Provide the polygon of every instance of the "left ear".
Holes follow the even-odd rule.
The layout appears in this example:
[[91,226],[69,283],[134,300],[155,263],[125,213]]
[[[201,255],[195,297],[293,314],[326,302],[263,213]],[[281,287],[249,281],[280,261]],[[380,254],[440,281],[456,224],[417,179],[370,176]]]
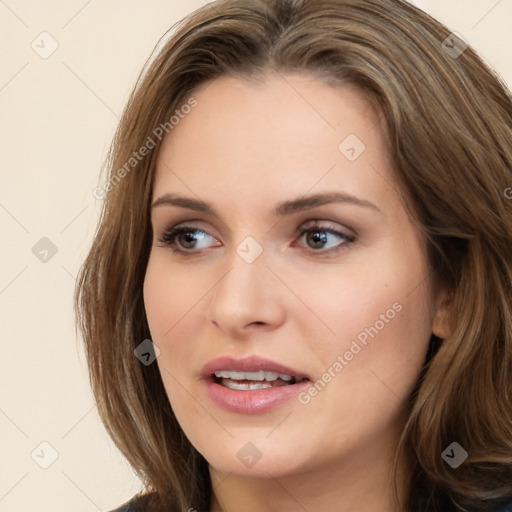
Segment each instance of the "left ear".
[[450,335],[451,331],[451,316],[452,310],[453,292],[445,290],[441,290],[436,298],[435,309],[435,315],[432,322],[432,333],[439,338],[444,339]]

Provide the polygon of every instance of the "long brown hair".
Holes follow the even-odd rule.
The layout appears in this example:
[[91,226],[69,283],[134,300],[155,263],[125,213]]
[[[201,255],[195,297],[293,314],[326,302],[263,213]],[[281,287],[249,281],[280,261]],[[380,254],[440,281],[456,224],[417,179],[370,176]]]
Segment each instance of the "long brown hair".
[[[308,73],[327,83],[356,85],[379,109],[400,186],[410,200],[418,226],[428,243],[428,257],[434,281],[453,290],[453,332],[445,340],[432,339],[432,347],[410,403],[410,413],[396,455],[404,454],[413,469],[404,510],[418,512],[487,511],[512,499],[512,98],[505,83],[474,51],[452,36],[448,28],[404,0],[221,0],[201,8],[181,22],[145,66],[125,108],[107,159],[108,179],[100,222],[91,248],[78,279],[75,300],[77,319],[85,344],[91,383],[100,416],[110,436],[143,482],[146,493],[154,499],[145,510],[209,510],[211,489],[207,462],[189,442],[173,415],[156,363],[146,366],[133,354],[136,347],[150,336],[141,292],[152,239],[149,211],[156,158],[164,130],[172,136],[171,116],[177,116],[199,86],[227,73],[241,78],[258,77],[269,71],[276,73]],[[461,466],[453,470],[440,455],[453,441],[461,445],[470,455]],[[138,158],[144,145],[148,149],[143,158]]]

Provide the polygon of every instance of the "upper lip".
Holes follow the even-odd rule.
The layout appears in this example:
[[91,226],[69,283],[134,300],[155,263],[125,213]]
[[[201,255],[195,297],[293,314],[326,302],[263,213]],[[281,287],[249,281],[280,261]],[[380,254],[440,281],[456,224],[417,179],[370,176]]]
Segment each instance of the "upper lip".
[[215,372],[224,370],[228,371],[249,372],[264,371],[271,372],[275,372],[288,375],[295,378],[297,381],[304,378],[309,379],[308,375],[303,372],[271,360],[257,356],[251,356],[243,358],[238,358],[230,356],[224,356],[212,360],[203,366],[201,373],[201,378],[210,378]]

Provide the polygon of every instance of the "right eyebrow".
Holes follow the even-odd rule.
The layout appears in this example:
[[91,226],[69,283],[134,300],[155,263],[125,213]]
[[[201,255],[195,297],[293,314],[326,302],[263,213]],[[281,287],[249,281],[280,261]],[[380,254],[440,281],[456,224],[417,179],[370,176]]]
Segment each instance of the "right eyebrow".
[[212,215],[219,216],[218,215],[214,208],[206,202],[192,198],[178,196],[166,193],[153,202],[152,208],[154,208],[166,205],[169,206],[176,206],[189,209],[200,212],[207,213]]

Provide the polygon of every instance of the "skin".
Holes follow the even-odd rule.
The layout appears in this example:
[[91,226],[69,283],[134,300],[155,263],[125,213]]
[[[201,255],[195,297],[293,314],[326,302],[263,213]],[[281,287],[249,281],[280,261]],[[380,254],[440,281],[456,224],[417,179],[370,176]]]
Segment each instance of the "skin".
[[[391,459],[406,417],[405,404],[423,366],[431,333],[445,338],[447,325],[446,293],[434,294],[427,269],[425,245],[407,211],[395,179],[378,117],[362,93],[352,86],[332,87],[306,75],[268,75],[254,83],[221,76],[194,93],[199,105],[166,136],[158,156],[153,199],[169,193],[205,200],[218,211],[219,217],[171,205],[160,205],[152,209],[154,237],[144,285],[144,299],[152,339],[162,352],[157,361],[171,405],[185,434],[209,463],[214,490],[211,512],[254,512],[318,510],[325,512],[388,512],[400,510],[391,495]],[[397,302],[401,308],[335,376],[307,405],[294,398],[266,413],[247,415],[226,411],[213,403],[205,392],[199,374],[203,365],[216,357],[257,355],[278,361],[320,379],[364,329],[374,325]],[[277,218],[270,212],[279,202],[317,193],[334,191],[347,193],[374,204],[376,208],[347,203],[328,204]],[[174,244],[185,253],[174,252],[158,240],[163,231],[178,224],[197,227],[196,242],[178,236]],[[296,235],[296,228],[315,226],[328,227],[356,237],[351,244],[336,235],[328,235],[321,244],[309,235]],[[349,161],[337,147],[350,134],[355,134],[367,147],[355,161]],[[248,235],[259,243],[264,252],[252,263],[247,263],[235,250]],[[261,452],[261,459],[249,469],[238,459],[237,452],[250,441]],[[405,479],[406,467],[401,462],[399,474]]]

